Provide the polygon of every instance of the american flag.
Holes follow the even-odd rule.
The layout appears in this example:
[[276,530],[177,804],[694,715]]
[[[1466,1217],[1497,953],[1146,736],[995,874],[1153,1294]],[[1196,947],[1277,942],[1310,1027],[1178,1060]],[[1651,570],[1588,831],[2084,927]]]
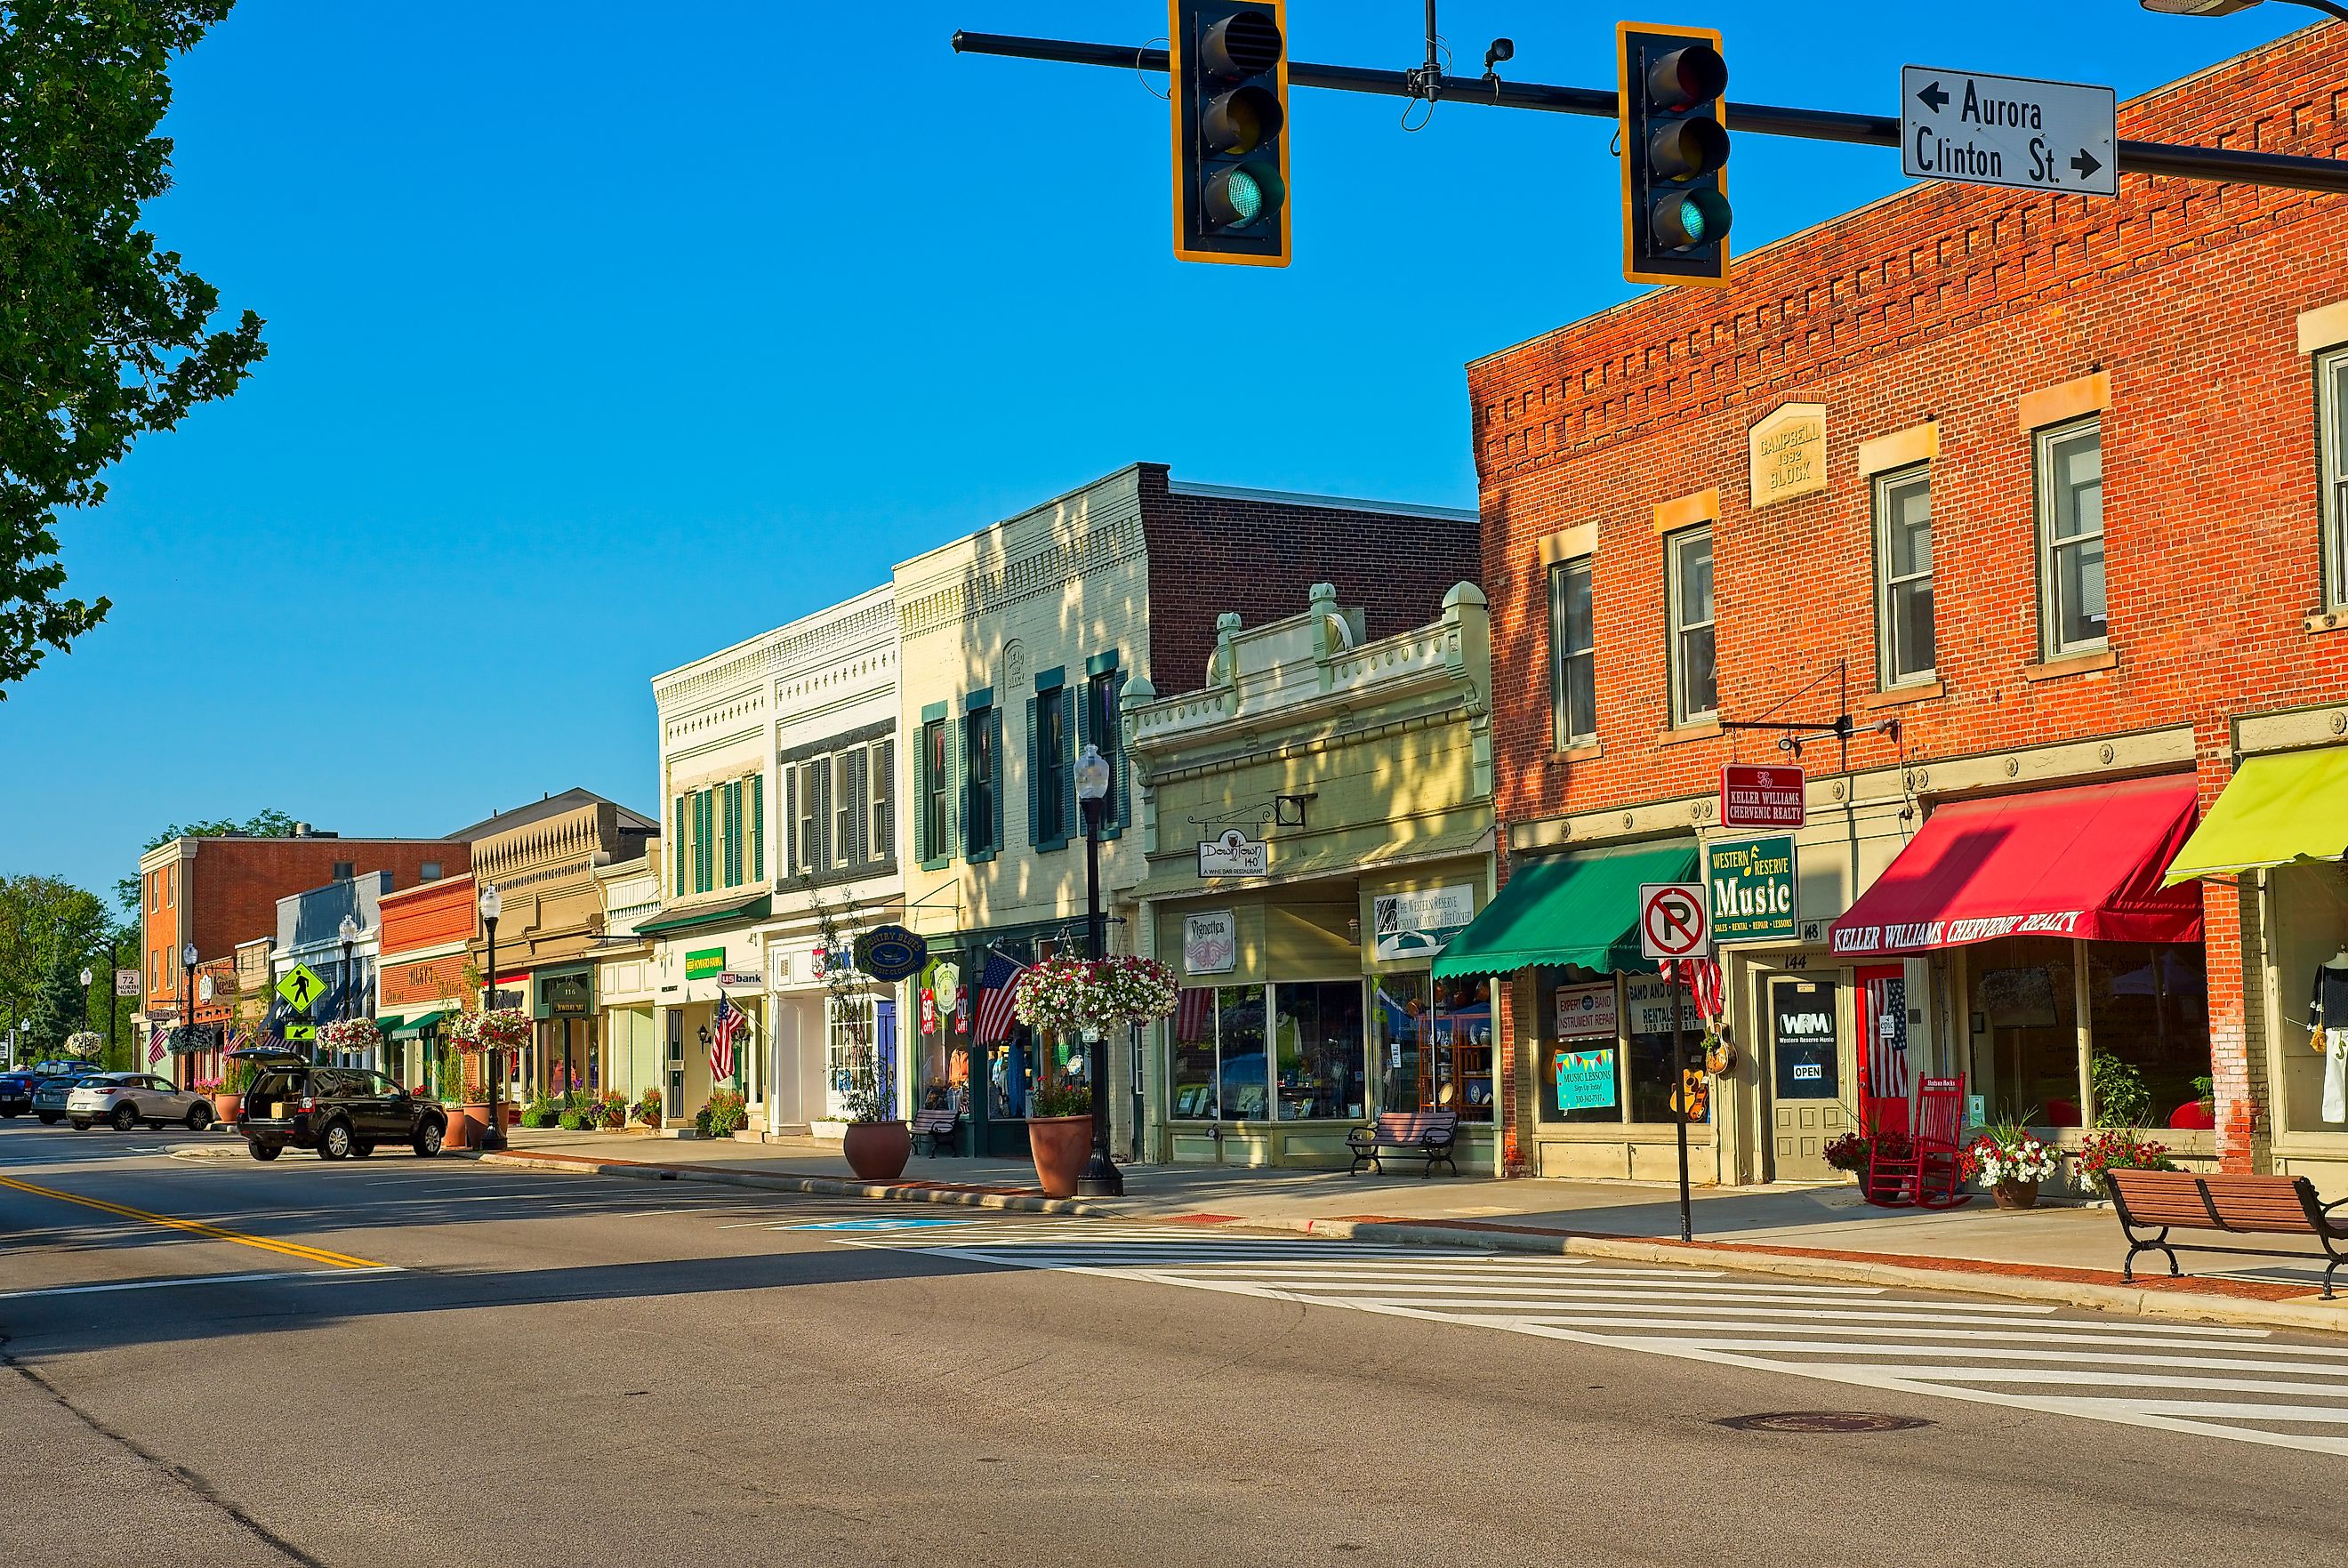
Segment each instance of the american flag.
[[998,951],[990,948],[978,986],[974,1043],[983,1047],[1008,1039],[1014,1024],[1013,1006],[1014,985],[1028,966],[1014,961]]
[[162,1025],[157,1024],[150,1026],[149,1051],[150,1066],[160,1063],[166,1053],[166,1030]]
[[1186,987],[1179,993],[1175,1038],[1179,1042],[1212,1042],[1216,991],[1210,987]]
[[1687,989],[1699,1017],[1708,1025],[1716,1022],[1724,1016],[1725,990],[1721,969],[1716,962],[1706,958],[1675,961],[1666,961],[1658,965],[1662,978],[1676,981]]
[[1909,1093],[1907,1005],[1904,975],[1895,973],[1862,977],[1870,1093],[1874,1096],[1904,1099]]
[[734,1040],[745,1023],[745,1016],[722,993],[713,1020],[709,1061],[713,1079],[732,1080],[735,1069]]

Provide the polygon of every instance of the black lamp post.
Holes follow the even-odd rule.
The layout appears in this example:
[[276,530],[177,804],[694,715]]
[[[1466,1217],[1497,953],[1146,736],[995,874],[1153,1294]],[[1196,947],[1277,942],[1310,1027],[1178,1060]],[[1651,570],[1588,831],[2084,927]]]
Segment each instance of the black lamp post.
[[[497,997],[496,930],[502,910],[501,897],[494,883],[483,885],[477,903],[486,934],[487,959],[484,990],[484,1013],[496,1009]],[[483,1148],[496,1150],[507,1147],[500,1106],[501,1050],[492,1047],[484,1052],[484,1067],[489,1098],[489,1123],[484,1134]]]
[[180,1042],[183,1050],[191,1049],[193,1044],[194,1015],[195,1004],[193,976],[199,955],[196,945],[191,942],[184,944],[181,953],[183,970],[181,994],[182,1025]]
[[[88,1033],[89,1021],[89,989],[95,976],[92,969],[86,965],[77,972],[81,989],[81,1013],[80,1032]],[[103,1061],[103,1052],[99,1059]]]
[[[1099,883],[1099,830],[1110,784],[1110,766],[1097,746],[1088,743],[1076,765],[1076,790],[1083,816],[1086,852],[1087,941],[1090,957],[1097,962],[1106,957],[1106,923],[1101,907]],[[1122,1197],[1125,1182],[1110,1154],[1105,1042],[1097,1037],[1088,1041],[1086,1076],[1091,1108],[1093,1145],[1089,1160],[1076,1184],[1077,1195],[1088,1197]]]
[[353,917],[346,913],[339,922],[338,934],[342,953],[342,986],[343,992],[340,1017],[347,1022],[354,1015],[355,990],[353,970],[353,952],[360,929]]

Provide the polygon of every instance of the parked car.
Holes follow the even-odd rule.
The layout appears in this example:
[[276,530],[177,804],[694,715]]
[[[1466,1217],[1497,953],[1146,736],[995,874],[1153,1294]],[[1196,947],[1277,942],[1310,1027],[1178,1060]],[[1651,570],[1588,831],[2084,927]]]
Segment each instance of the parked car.
[[273,1161],[287,1146],[315,1150],[323,1160],[370,1156],[380,1144],[407,1143],[419,1158],[438,1155],[445,1140],[448,1116],[437,1102],[418,1099],[378,1071],[315,1065],[290,1056],[262,1051],[238,1051],[232,1057],[252,1062],[256,1075],[242,1098],[236,1125],[254,1160]]
[[68,1091],[66,1108],[67,1118],[77,1130],[86,1130],[96,1121],[107,1121],[118,1131],[129,1131],[143,1120],[150,1129],[179,1122],[192,1131],[203,1131],[217,1120],[211,1102],[203,1095],[176,1088],[170,1080],[150,1074],[115,1071],[83,1078]]
[[31,1110],[34,1094],[42,1076],[30,1068],[20,1068],[0,1073],[0,1119],[12,1119]]
[[88,1064],[72,1064],[67,1070],[44,1077],[36,1087],[31,1104],[32,1110],[44,1125],[54,1125],[66,1118],[67,1099],[71,1090],[84,1079],[95,1075],[96,1069]]

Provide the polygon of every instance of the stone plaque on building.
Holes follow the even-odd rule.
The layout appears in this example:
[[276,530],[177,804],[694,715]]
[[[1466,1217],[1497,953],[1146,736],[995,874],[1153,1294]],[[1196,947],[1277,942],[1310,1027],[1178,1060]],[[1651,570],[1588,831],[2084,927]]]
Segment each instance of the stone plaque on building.
[[1755,510],[1827,490],[1828,483],[1825,453],[1826,406],[1808,402],[1782,405],[1751,427],[1748,435],[1751,504]]

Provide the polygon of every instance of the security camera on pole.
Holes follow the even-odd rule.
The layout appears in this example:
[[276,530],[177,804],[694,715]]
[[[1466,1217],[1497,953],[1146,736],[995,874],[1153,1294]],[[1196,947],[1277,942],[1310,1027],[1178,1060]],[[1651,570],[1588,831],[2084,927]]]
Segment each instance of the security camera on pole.
[[1643,954],[1651,960],[1672,965],[1674,979],[1666,995],[1672,1021],[1672,1062],[1681,1088],[1673,1099],[1678,1165],[1681,1240],[1692,1240],[1691,1189],[1687,1122],[1694,1112],[1689,1092],[1680,996],[1688,962],[1710,956],[1712,946],[1709,903],[1702,883],[1642,884],[1638,907]]

